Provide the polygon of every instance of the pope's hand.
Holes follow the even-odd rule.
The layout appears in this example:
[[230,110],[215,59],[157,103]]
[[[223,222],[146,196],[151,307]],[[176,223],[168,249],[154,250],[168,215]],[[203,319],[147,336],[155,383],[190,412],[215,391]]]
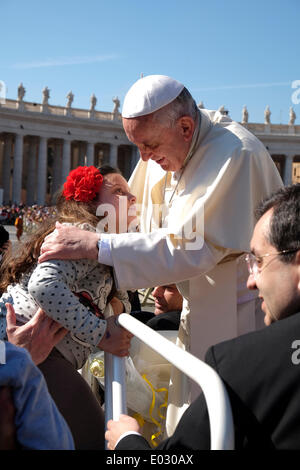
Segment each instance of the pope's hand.
[[6,304],[7,312],[6,318],[7,322],[7,331],[8,341],[17,346],[22,347],[27,349],[31,355],[32,359],[35,364],[39,364],[46,359],[55,345],[60,341],[61,341],[68,331],[55,321],[49,317],[39,308],[37,312],[26,324],[19,326],[16,325],[16,318],[13,306],[8,303]]
[[107,424],[107,430],[105,434],[105,438],[107,441],[107,446],[109,450],[114,450],[117,442],[121,435],[127,432],[132,431],[141,433],[140,428],[136,420],[130,416],[124,415],[120,415],[119,421],[115,421],[109,420]]
[[99,234],[95,232],[84,231],[77,227],[63,225],[56,221],[56,229],[44,239],[41,249],[41,254],[37,262],[41,263],[50,259],[83,259],[85,258],[98,260],[98,250],[97,243],[99,239]]

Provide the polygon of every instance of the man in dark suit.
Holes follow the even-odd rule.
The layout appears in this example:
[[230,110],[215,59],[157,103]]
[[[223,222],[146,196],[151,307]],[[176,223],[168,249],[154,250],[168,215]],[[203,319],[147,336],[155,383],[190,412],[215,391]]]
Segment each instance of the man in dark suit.
[[183,299],[175,284],[168,284],[166,285],[156,286],[151,293],[154,298],[155,304],[154,312],[142,311],[132,311],[131,315],[151,328],[155,330],[179,330],[180,318],[182,309]]
[[[299,403],[300,391],[300,220],[300,184],[282,189],[260,205],[256,212],[258,220],[253,233],[250,246],[251,252],[245,257],[249,267],[248,289],[257,289],[262,302],[262,309],[265,315],[264,321],[267,328],[215,345],[208,350],[205,361],[217,371],[224,382],[231,402],[235,429],[235,449],[300,449],[300,407]],[[190,406],[183,415],[173,435],[159,445],[155,450],[197,450],[210,448],[209,422],[204,396],[200,395]],[[123,415],[118,422],[109,421],[106,436],[109,449],[124,450],[150,450],[149,443],[139,434],[139,426],[133,418]]]

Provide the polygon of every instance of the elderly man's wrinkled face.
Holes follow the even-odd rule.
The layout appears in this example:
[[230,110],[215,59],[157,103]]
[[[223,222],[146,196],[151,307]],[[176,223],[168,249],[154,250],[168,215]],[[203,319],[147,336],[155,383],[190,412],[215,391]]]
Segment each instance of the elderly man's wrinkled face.
[[123,126],[129,140],[135,144],[139,149],[141,157],[143,161],[153,160],[161,166],[166,171],[177,171],[181,169],[188,152],[195,127],[194,122],[191,118],[187,117],[179,118],[173,127],[167,127],[150,117],[141,117],[129,119],[123,118]]
[[[247,284],[248,289],[258,289],[262,303],[261,307],[265,315],[264,321],[267,326],[275,321],[300,311],[300,267],[299,262],[284,263],[277,254],[277,249],[269,243],[267,235],[268,235],[273,209],[269,209],[256,224],[250,246],[252,253],[257,257],[257,274],[250,274]],[[262,256],[266,254],[270,254],[270,256]]]

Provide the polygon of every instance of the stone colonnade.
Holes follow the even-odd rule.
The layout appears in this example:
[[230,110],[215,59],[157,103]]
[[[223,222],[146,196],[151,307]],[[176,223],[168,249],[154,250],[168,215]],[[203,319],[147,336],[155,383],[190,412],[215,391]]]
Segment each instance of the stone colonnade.
[[[70,170],[82,165],[91,165],[100,166],[104,164],[109,164],[114,167],[119,167],[126,178],[129,177],[139,158],[138,151],[135,146],[108,142],[96,142],[77,140],[71,138],[49,138],[45,136],[36,136],[19,133],[1,133],[0,138],[0,185],[3,189],[3,203],[11,203],[31,205],[35,204],[42,205],[55,203],[55,195],[64,182]],[[300,156],[297,152],[284,150],[275,153],[268,149],[280,173],[285,185],[300,182]]]
[[296,183],[300,183],[300,153],[297,155],[295,151],[284,151],[284,153],[270,153],[274,161],[281,176],[285,186]]
[[252,123],[242,122],[241,124],[259,139],[268,151],[276,165],[285,186],[300,182],[300,126],[294,124],[295,116],[291,111],[291,118],[289,124],[271,124],[270,122],[260,123]]
[[283,178],[285,185],[287,185],[292,184],[293,180],[293,165],[295,160],[295,162],[297,161],[299,156],[294,155],[294,153],[286,153],[284,156],[284,171]]
[[33,204],[42,205],[53,203],[55,194],[64,182],[70,170],[81,165],[92,165],[99,166],[103,164],[109,164],[114,167],[118,166],[126,178],[129,177],[138,159],[136,146],[107,142],[78,141],[71,138],[50,138],[44,135],[39,136],[27,135],[19,132],[15,134],[11,133],[0,134],[0,172],[2,176],[0,185],[3,189],[3,203],[11,203],[33,205]]

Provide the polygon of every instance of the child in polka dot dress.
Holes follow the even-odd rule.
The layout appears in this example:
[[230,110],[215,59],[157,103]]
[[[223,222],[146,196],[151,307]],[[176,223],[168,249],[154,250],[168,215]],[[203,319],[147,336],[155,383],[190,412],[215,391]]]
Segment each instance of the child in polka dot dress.
[[[54,351],[41,367],[47,381],[48,369],[47,365],[55,355],[73,367],[75,372],[83,366],[90,354],[98,348],[102,350],[101,343],[107,329],[107,321],[104,315],[112,299],[117,300],[125,312],[130,312],[131,308],[126,292],[116,291],[111,268],[92,260],[50,260],[37,265],[40,248],[45,236],[54,230],[56,220],[62,223],[75,224],[86,230],[97,231],[100,222],[103,230],[111,230],[110,224],[106,224],[106,217],[95,216],[103,204],[114,212],[115,228],[117,233],[120,229],[119,221],[124,215],[119,213],[120,201],[127,201],[127,227],[135,221],[135,215],[128,217],[135,203],[135,197],[131,195],[126,181],[117,170],[110,167],[104,167],[99,170],[93,167],[80,167],[71,172],[57,200],[57,219],[52,219],[37,230],[24,245],[19,256],[7,260],[1,269],[2,273],[0,284],[0,289],[3,293],[0,302],[0,339],[6,339],[5,303],[13,303],[18,324],[26,323],[36,312],[39,307],[49,316],[68,330],[68,334],[57,344]],[[53,398],[60,401],[62,392],[56,393],[57,385],[53,384]],[[50,376],[48,384],[51,393],[52,380]]]

